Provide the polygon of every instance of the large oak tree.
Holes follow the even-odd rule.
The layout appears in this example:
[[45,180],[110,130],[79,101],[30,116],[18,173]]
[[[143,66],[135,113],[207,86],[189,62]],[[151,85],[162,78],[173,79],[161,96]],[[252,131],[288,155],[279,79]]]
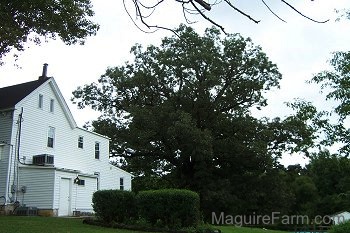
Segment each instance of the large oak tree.
[[[280,200],[289,197],[287,185],[279,175],[279,166],[277,160],[283,151],[292,150],[302,150],[311,144],[312,129],[305,126],[303,114],[292,116],[284,120],[255,119],[249,111],[253,108],[262,108],[268,104],[264,94],[272,88],[278,88],[281,77],[276,65],[271,62],[259,46],[254,45],[251,40],[235,34],[222,37],[219,30],[212,28],[207,30],[203,36],[198,35],[192,28],[182,25],[176,30],[177,36],[164,38],[160,47],[151,45],[144,49],[139,45],[134,46],[131,50],[135,58],[133,62],[128,62],[124,65],[108,69],[98,82],[80,87],[73,93],[79,107],[89,106],[101,112],[101,117],[92,124],[97,132],[107,135],[111,138],[111,154],[123,159],[124,168],[147,181],[146,188],[153,186],[149,182],[149,177],[158,177],[155,181],[159,187],[169,186],[193,189],[201,194],[203,207],[208,215],[212,211],[221,211],[236,212],[261,210],[284,209],[289,202]],[[284,195],[279,195],[280,190],[285,190]],[[273,189],[274,198],[269,198]]]

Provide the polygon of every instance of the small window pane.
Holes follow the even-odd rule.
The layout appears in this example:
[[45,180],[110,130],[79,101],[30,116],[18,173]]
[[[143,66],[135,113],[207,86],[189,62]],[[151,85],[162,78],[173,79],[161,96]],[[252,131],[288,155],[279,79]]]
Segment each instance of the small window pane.
[[83,136],[79,136],[78,141],[78,148],[83,148]]
[[39,94],[38,107],[42,109],[43,107],[43,95],[41,94]]
[[51,127],[49,127],[48,133],[48,137],[47,146],[51,148],[55,147],[54,146],[55,130],[55,128]]
[[100,173],[98,172],[96,172],[93,174],[97,176],[96,181],[96,189],[99,190],[100,190]]
[[120,178],[120,190],[124,190],[124,178]]
[[100,144],[101,143],[97,142],[95,144],[95,159],[99,159],[100,157]]
[[54,112],[54,99],[51,99],[50,102],[50,112]]

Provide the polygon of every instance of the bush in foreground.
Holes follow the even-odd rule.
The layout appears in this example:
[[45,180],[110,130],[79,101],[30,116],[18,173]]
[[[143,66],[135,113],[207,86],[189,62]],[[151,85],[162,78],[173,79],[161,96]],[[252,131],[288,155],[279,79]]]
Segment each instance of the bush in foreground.
[[329,229],[329,233],[349,233],[350,231],[350,221],[346,221],[348,222],[340,223],[342,224],[332,226],[330,230]]
[[188,190],[174,189],[165,189],[161,190],[152,190],[139,192],[136,197],[136,201],[138,209],[139,217],[145,220],[155,226],[162,227],[168,227],[172,229],[177,229],[185,227],[194,227],[198,225],[200,218],[200,202],[199,195],[196,193]]
[[109,223],[113,221],[119,223],[125,223],[131,219],[135,218],[137,213],[135,202],[135,194],[129,191],[115,190],[101,190],[94,193],[92,201],[93,203],[93,208],[97,217],[103,221]]

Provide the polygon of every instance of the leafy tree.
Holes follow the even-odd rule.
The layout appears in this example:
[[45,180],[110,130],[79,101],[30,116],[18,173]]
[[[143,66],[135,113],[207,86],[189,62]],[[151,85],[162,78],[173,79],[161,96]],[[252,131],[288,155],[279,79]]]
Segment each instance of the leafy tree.
[[299,213],[297,214],[302,214],[310,216],[315,216],[318,214],[316,210],[317,205],[319,202],[319,195],[318,190],[315,184],[310,176],[301,175],[297,177],[296,177],[293,183],[292,182],[293,191],[295,195],[295,205],[293,209],[294,214]]
[[84,44],[85,37],[96,34],[99,26],[88,18],[94,15],[90,0],[29,0],[1,0],[0,5],[0,63],[3,57],[13,49],[20,51],[24,50],[26,41],[32,41],[37,44],[49,38],[54,39],[58,37],[68,45],[77,43]]
[[313,156],[310,163],[310,175],[316,186],[319,191],[320,200],[318,203],[318,214],[331,214],[345,209],[350,208],[350,181],[349,177],[350,167],[350,159],[333,154],[331,154],[327,151],[322,151]]
[[350,149],[350,131],[345,122],[350,114],[350,104],[349,100],[350,94],[350,52],[336,52],[330,62],[333,67],[333,70],[325,71],[320,72],[312,78],[311,82],[320,84],[322,90],[326,95],[326,100],[333,101],[336,105],[333,111],[327,114],[338,120],[338,121],[323,128],[325,137],[324,144],[327,145],[337,144],[341,145],[339,151],[340,155],[348,156]]
[[[268,105],[263,95],[272,88],[277,88],[281,77],[275,64],[271,62],[258,46],[237,34],[220,37],[220,31],[214,28],[207,29],[203,37],[199,35],[191,28],[182,25],[176,30],[177,36],[164,38],[160,47],[148,46],[144,51],[140,45],[134,46],[131,51],[135,57],[134,61],[118,67],[107,69],[106,73],[99,79],[99,83],[94,83],[80,87],[73,93],[79,107],[89,106],[101,112],[101,117],[92,124],[96,131],[112,138],[111,149],[112,156],[118,156],[125,160],[126,169],[141,177],[163,177],[174,187],[191,189],[200,193],[203,207],[207,216],[213,211],[225,211],[232,214],[271,208],[278,202],[270,201],[262,204],[262,200],[267,200],[271,190],[286,190],[287,185],[279,175],[277,159],[283,151],[293,151],[305,149],[313,141],[308,139],[313,132],[306,124],[300,115],[291,116],[285,120],[256,119],[250,115],[250,108],[260,108]],[[150,185],[146,182],[144,188]]]

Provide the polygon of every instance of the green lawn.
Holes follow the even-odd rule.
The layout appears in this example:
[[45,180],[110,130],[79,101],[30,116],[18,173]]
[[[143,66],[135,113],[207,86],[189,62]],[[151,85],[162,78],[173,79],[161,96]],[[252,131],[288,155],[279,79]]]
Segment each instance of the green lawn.
[[[113,233],[131,233],[136,232],[127,230],[106,228],[84,224],[82,223],[82,219],[64,218],[42,217],[28,217],[6,216],[0,216],[0,232],[3,233]],[[246,228],[241,228],[229,226],[220,227],[223,233],[285,233],[287,232],[275,231],[270,231],[258,229]]]
[[222,227],[217,227],[224,233],[288,233],[285,231],[280,231],[266,230],[254,228],[237,227],[229,226],[220,226]]

